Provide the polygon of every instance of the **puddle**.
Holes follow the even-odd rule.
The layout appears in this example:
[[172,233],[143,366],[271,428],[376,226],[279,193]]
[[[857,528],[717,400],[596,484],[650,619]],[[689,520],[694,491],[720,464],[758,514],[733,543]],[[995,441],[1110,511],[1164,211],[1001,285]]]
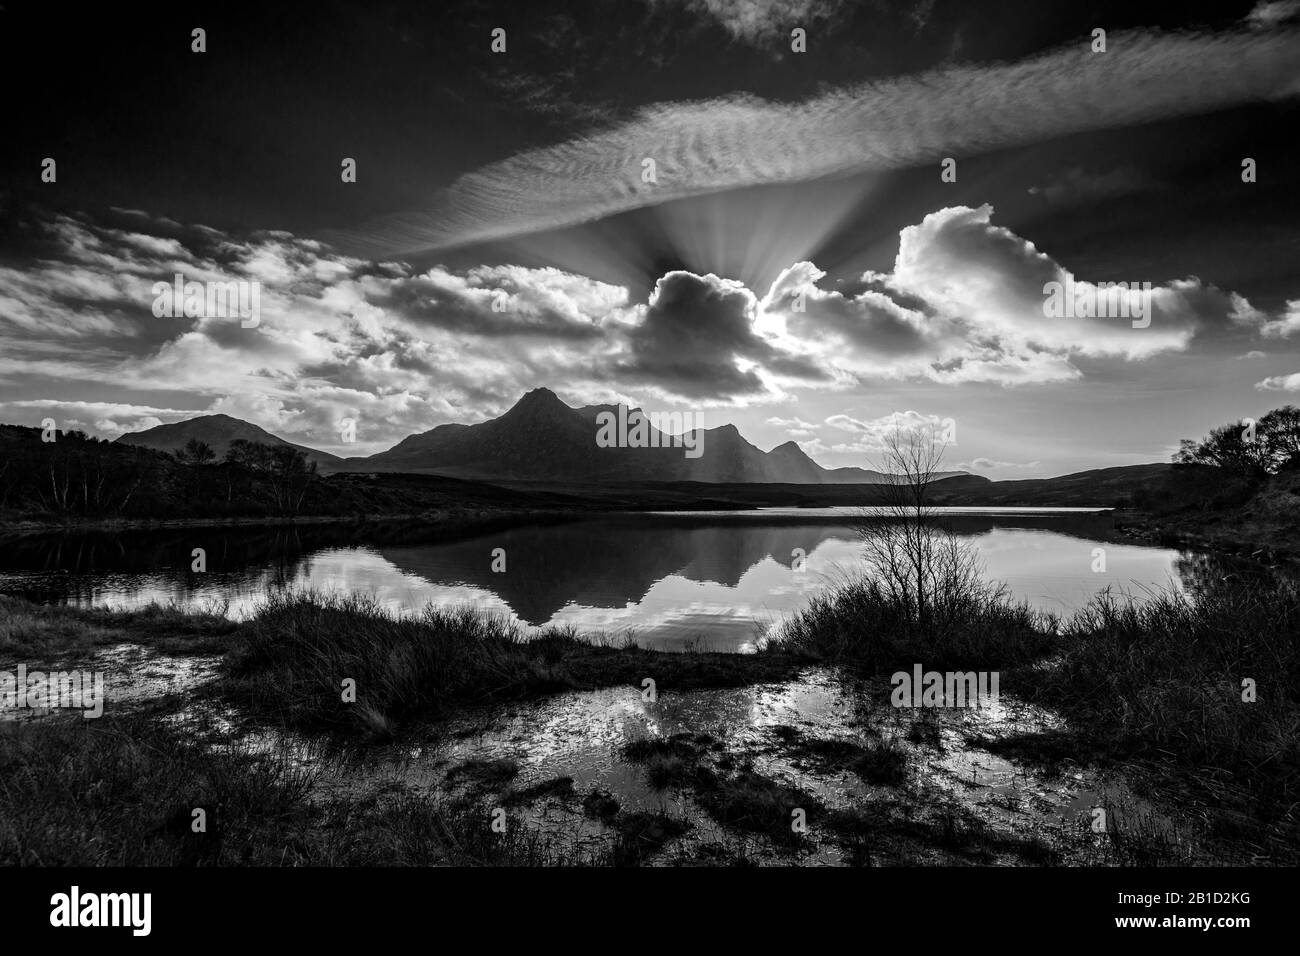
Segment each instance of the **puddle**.
[[[216,676],[220,660],[219,656],[181,656],[167,655],[136,644],[124,643],[98,649],[86,658],[74,664],[53,663],[27,666],[28,672],[58,673],[62,671],[77,671],[103,675],[104,712],[141,706],[172,694],[183,694]],[[21,721],[39,719],[69,712],[62,708],[20,708],[0,708],[0,721]],[[5,669],[13,672],[17,664],[5,664]]]
[[[735,689],[662,694],[651,703],[633,686],[567,694],[521,704],[468,711],[417,734],[417,743],[368,749],[364,758],[334,763],[321,784],[321,797],[346,798],[397,784],[422,792],[468,795],[481,800],[485,814],[506,807],[512,826],[523,825],[571,853],[596,852],[616,841],[619,822],[634,814],[660,814],[685,825],[685,832],[665,842],[645,863],[722,862],[818,865],[857,863],[1103,864],[1112,862],[1104,837],[1091,831],[1094,807],[1105,808],[1109,827],[1138,825],[1175,842],[1186,839],[1171,819],[1137,796],[1123,778],[1063,761],[1048,771],[990,752],[982,744],[1061,729],[1052,714],[1004,698],[978,711],[902,711],[825,671],[813,669],[793,681]],[[732,825],[718,782],[757,784],[778,795],[760,826]],[[679,747],[685,759],[670,755],[654,768],[669,779],[653,782],[652,762],[634,762],[624,749],[648,741],[652,750]],[[855,765],[861,754],[884,750],[891,780],[874,782]],[[315,759],[309,742],[259,737],[258,747],[287,746],[299,762]],[[808,818],[807,832],[792,838],[789,813],[802,802]],[[620,813],[592,811],[605,800]]]
[[[290,767],[316,770],[316,798],[347,801],[397,787],[480,802],[485,814],[505,808],[510,826],[521,826],[569,856],[598,856],[624,838],[629,825],[651,826],[650,850],[637,858],[644,864],[721,863],[826,865],[940,863],[1102,865],[1120,863],[1106,837],[1091,830],[1097,808],[1104,810],[1108,827],[1171,846],[1173,858],[1196,863],[1199,849],[1170,814],[1139,796],[1123,773],[1104,773],[1061,755],[1049,762],[1021,758],[1014,745],[1063,730],[1058,717],[1005,696],[975,710],[891,708],[886,687],[845,681],[830,670],[812,668],[793,681],[731,689],[660,693],[653,702],[631,685],[468,710],[404,736],[403,743],[369,747],[342,755],[320,739],[251,726],[232,708],[212,698],[191,699],[163,719],[177,723],[209,747],[275,755]],[[106,709],[143,706],[167,695],[182,695],[216,676],[218,657],[174,657],[128,643],[100,650],[79,668],[105,673]],[[0,720],[35,719],[54,711],[21,709],[0,712]]]

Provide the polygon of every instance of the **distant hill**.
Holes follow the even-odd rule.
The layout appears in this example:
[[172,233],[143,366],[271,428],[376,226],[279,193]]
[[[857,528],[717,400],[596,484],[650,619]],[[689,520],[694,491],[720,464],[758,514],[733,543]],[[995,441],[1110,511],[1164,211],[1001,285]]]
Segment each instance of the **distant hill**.
[[241,439],[256,443],[274,446],[287,445],[304,453],[309,461],[315,462],[322,471],[336,470],[343,459],[335,455],[286,441],[254,424],[223,414],[213,414],[124,434],[116,440],[121,443],[149,448],[174,454],[192,439],[203,441],[211,447],[219,459],[223,457],[233,441]]
[[1077,507],[1131,505],[1148,490],[1161,484],[1173,471],[1175,466],[1168,463],[1153,463],[1092,470],[1052,478],[993,481],[980,486],[951,484],[934,488],[933,503],[942,505],[1037,506]]

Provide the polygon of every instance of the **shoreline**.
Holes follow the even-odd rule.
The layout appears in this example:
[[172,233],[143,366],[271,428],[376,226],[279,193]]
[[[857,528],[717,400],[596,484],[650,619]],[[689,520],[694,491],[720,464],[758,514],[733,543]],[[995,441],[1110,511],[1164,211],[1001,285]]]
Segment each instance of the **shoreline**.
[[[23,785],[0,797],[27,835],[15,845],[0,828],[0,861],[104,863],[108,852],[158,866],[283,861],[321,865],[356,862],[357,834],[398,830],[418,838],[411,844],[376,843],[370,862],[633,865],[644,863],[732,865],[991,863],[1068,865],[1240,862],[1257,840],[1269,843],[1267,862],[1284,862],[1290,853],[1268,791],[1224,778],[1211,796],[1233,802],[1221,815],[1254,832],[1244,843],[1204,825],[1197,814],[1221,814],[1196,786],[1210,753],[1243,732],[1258,747],[1252,712],[1218,706],[1211,739],[1185,741],[1178,724],[1117,723],[1110,701],[1090,704],[1099,673],[1114,673],[1112,656],[1135,646],[1115,625],[1165,640],[1117,692],[1132,705],[1168,681],[1168,645],[1181,632],[1159,633],[1161,615],[1090,624],[1064,644],[1015,610],[993,606],[919,648],[902,629],[868,627],[853,594],[830,597],[800,632],[753,655],[658,651],[599,643],[599,635],[560,631],[520,643],[513,631],[481,616],[440,613],[415,621],[394,619],[362,600],[289,599],[242,623],[163,607],[123,612],[43,606],[1,598],[10,624],[0,663],[116,670],[103,719],[58,712],[13,722],[0,737],[0,769]],[[990,713],[891,708],[885,674],[920,653],[934,667],[969,666],[980,658],[1002,670],[1005,700]],[[228,819],[225,843],[215,844],[166,830],[176,805],[218,805],[225,794],[253,794],[247,818]],[[167,667],[206,662],[198,682],[174,685],[157,696],[112,695]],[[1241,621],[1238,638],[1222,639],[1236,667],[1266,674],[1255,624]],[[1189,666],[1180,679],[1189,689],[1222,679],[1212,654]],[[1098,842],[1079,795],[1109,812],[1117,839]],[[1237,604],[1187,621],[1208,636],[1239,617]],[[486,825],[494,808],[506,808],[521,844],[503,844]],[[472,844],[429,842],[430,820],[475,837]],[[115,811],[101,820],[81,815],[81,786]],[[1079,673],[1040,671],[1040,660],[1071,654]],[[791,834],[790,807],[806,809],[812,837]],[[356,700],[339,697],[337,677],[355,677]],[[1176,845],[1164,838],[1165,819],[1186,828]],[[864,644],[836,648],[850,624]],[[537,767],[530,757],[544,740],[555,747]],[[975,658],[957,634],[982,634]],[[970,766],[1001,768],[976,781]],[[1253,615],[1272,613],[1266,605],[1245,601]],[[607,780],[605,762],[624,769]],[[1185,750],[1173,765],[1160,755]],[[112,769],[133,760],[129,775]],[[1171,786],[1180,800],[1160,799]]]
[[[605,507],[598,499],[585,507],[476,507],[392,513],[382,512],[340,515],[256,516],[156,518],[89,517],[59,520],[50,518],[0,519],[0,538],[13,535],[52,532],[72,533],[200,528],[223,528],[287,527],[300,525],[357,524],[414,521],[429,523],[464,523],[511,518],[535,518],[540,519],[605,516],[656,515],[688,517],[715,514],[761,515],[764,509],[780,509],[783,513],[772,517],[798,521],[800,511],[816,512],[831,508],[879,508],[879,503],[790,505],[782,503],[737,502],[702,499],[698,502],[660,501],[633,507],[622,501],[612,501]],[[1080,507],[1076,505],[1000,504],[936,504],[934,508],[968,509],[967,513],[997,515],[1023,509],[1023,514],[1102,514],[1116,511],[1112,506]],[[809,520],[822,516],[809,514]]]
[[1256,561],[1266,566],[1293,565],[1300,563],[1300,556],[1293,549],[1299,542],[1291,532],[1275,526],[1264,527],[1254,532],[1230,531],[1217,534],[1212,522],[1161,518],[1148,512],[1123,512],[1115,511],[1115,532],[1146,545],[1187,549]]
[[352,525],[418,521],[423,523],[452,525],[521,517],[542,519],[576,517],[591,513],[610,513],[577,509],[536,508],[502,509],[468,508],[404,513],[377,513],[342,515],[330,515],[164,518],[87,518],[70,521],[39,520],[0,521],[0,539],[11,536],[48,533],[75,533],[164,530],[194,528],[275,528],[326,525]]
[[[729,508],[719,508],[716,501],[701,509],[688,504],[659,502],[642,507],[628,507],[624,501],[604,508],[597,501],[586,507],[473,507],[412,512],[327,515],[159,518],[80,518],[72,520],[36,519],[0,520],[0,539],[44,534],[79,534],[173,530],[193,528],[242,529],[385,524],[408,522],[451,527],[507,520],[543,521],[638,515],[697,517],[714,511],[761,517],[763,507],[783,508],[787,513],[773,517],[784,522],[801,520],[798,510],[818,511],[819,506],[798,507],[735,503]],[[1222,517],[1216,514],[1212,521],[1183,518],[1162,518],[1149,512],[1097,506],[1096,514],[1111,514],[1116,534],[1146,545],[1189,549],[1251,559],[1267,565],[1300,563],[1300,554],[1293,550],[1298,542],[1290,530],[1274,526],[1258,526],[1253,530],[1222,530],[1212,527]],[[1021,507],[1044,515],[1053,511],[1053,505],[1008,505],[1002,501],[996,505],[935,506],[946,507],[1003,509]],[[1060,505],[1060,509],[1078,510],[1076,505]],[[844,507],[872,507],[868,504]]]

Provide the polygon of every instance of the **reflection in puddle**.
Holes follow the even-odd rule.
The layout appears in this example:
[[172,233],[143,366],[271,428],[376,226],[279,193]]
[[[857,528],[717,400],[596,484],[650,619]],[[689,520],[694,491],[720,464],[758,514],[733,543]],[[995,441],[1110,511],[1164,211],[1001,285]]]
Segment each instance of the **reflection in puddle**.
[[[651,703],[632,687],[562,695],[517,705],[469,711],[416,735],[418,742],[370,750],[362,760],[330,760],[302,741],[257,737],[259,747],[296,747],[298,760],[318,760],[328,768],[318,793],[323,800],[350,797],[398,785],[429,793],[477,794],[485,812],[509,806],[513,821],[576,853],[597,851],[617,838],[611,815],[660,814],[685,826],[647,862],[734,862],[818,865],[924,863],[1106,863],[1106,845],[1089,831],[1093,807],[1106,807],[1112,827],[1130,827],[1137,819],[1175,843],[1184,839],[1172,821],[1135,795],[1122,779],[1069,763],[1053,774],[991,753],[981,744],[1060,728],[1051,714],[1004,699],[986,711],[898,711],[826,671],[813,669],[794,681],[739,689],[663,694]],[[718,792],[741,781],[800,796],[807,804],[809,831],[798,839],[781,839],[791,807],[774,803],[772,819],[734,827],[722,812],[731,797]],[[898,779],[875,783],[848,757],[873,747],[899,753]],[[636,762],[626,749],[641,742],[678,745],[686,760]],[[613,808],[608,815],[592,811],[603,800]],[[1192,848],[1179,845],[1175,852],[1190,856]]]
[[[484,814],[507,807],[511,821],[571,855],[598,857],[617,843],[627,822],[667,821],[641,862],[670,865],[680,863],[810,865],[1117,863],[1110,842],[1089,830],[1096,807],[1106,810],[1108,827],[1161,843],[1167,860],[1198,862],[1206,858],[1187,825],[1134,791],[1127,776],[1059,758],[1047,769],[1015,752],[1014,745],[1063,730],[1055,715],[1005,696],[978,710],[896,709],[888,704],[888,686],[844,680],[828,669],[810,668],[795,680],[742,688],[675,693],[661,687],[657,701],[645,701],[639,688],[618,687],[464,710],[448,720],[415,729],[397,744],[342,751],[321,739],[250,725],[238,712],[197,690],[215,675],[216,659],[172,657],[124,644],[96,652],[92,666],[105,670],[110,708],[144,708],[166,695],[184,695],[178,710],[161,719],[179,723],[197,741],[214,749],[277,755],[288,766],[316,771],[315,800],[352,800],[399,788],[480,801]],[[806,812],[807,832],[792,836],[791,811]]]
[[[183,694],[215,676],[219,661],[217,657],[176,656],[164,654],[135,644],[122,644],[98,649],[86,658],[74,664],[31,665],[30,669],[53,673],[72,670],[103,674],[104,711],[147,703],[172,694]],[[12,709],[0,707],[0,721],[40,719],[69,711],[21,707]]]

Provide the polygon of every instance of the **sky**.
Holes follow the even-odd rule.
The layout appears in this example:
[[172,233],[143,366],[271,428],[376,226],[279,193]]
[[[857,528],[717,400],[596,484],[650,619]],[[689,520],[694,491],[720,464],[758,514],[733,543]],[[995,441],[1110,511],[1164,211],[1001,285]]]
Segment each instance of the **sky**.
[[[826,467],[879,464],[882,436],[900,421],[956,423],[944,464],[1000,479],[1053,476],[1098,467],[1168,460],[1181,439],[1300,399],[1300,194],[1293,140],[1300,114],[1300,0],[1216,4],[799,0],[591,0],[407,4],[327,1],[298,9],[234,3],[100,10],[6,1],[0,13],[0,78],[11,93],[0,154],[0,421],[34,425],[46,418],[108,438],[199,414],[228,413],[301,443],[344,455],[369,454],[444,422],[482,422],[542,385],[573,405],[620,401],[652,411],[697,412],[708,426],[731,423],[764,450],[792,439]],[[1045,288],[1054,281],[1087,291],[1104,282],[1151,283],[1149,324],[1113,316],[1047,314]],[[259,316],[157,314],[158,286],[184,281],[257,284]]]

